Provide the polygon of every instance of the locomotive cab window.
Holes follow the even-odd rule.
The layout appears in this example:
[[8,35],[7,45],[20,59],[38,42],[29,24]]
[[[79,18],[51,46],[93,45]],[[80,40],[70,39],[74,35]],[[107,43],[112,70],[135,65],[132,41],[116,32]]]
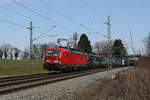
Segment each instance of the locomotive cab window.
[[59,56],[60,55],[60,51],[58,50],[53,50],[55,49],[51,50],[48,50],[47,52],[47,56]]

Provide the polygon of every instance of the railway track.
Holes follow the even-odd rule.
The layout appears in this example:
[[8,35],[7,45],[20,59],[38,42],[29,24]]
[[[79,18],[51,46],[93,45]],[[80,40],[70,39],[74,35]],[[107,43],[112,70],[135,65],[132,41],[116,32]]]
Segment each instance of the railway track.
[[108,70],[103,68],[99,69],[88,70],[79,72],[66,73],[62,74],[52,74],[46,73],[40,74],[26,75],[18,76],[8,77],[0,78],[0,95],[3,95],[8,93],[15,92],[17,91],[26,89],[34,87],[43,85],[56,82],[63,81],[69,79],[78,77],[86,75],[100,72]]
[[39,77],[47,75],[50,75],[50,73],[41,73],[39,74],[32,74],[26,75],[12,76],[4,77],[0,77],[0,83],[3,82],[14,81],[15,80],[28,79],[30,76],[30,78]]

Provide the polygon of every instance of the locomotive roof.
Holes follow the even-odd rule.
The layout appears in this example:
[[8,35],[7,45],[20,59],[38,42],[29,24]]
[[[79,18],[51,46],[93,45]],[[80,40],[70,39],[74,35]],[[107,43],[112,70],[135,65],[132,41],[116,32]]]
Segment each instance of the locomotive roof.
[[[88,53],[80,51],[77,49],[73,48],[69,48],[69,52],[77,53],[80,54],[84,54],[92,56],[102,56],[100,54],[92,53]],[[53,47],[51,48],[47,48],[50,49],[54,49],[52,48],[56,49],[60,49],[61,50],[62,49],[68,51],[68,47]]]
[[53,49],[56,50],[60,50],[67,51],[68,49],[57,47],[52,47],[47,49],[49,49],[49,50]]

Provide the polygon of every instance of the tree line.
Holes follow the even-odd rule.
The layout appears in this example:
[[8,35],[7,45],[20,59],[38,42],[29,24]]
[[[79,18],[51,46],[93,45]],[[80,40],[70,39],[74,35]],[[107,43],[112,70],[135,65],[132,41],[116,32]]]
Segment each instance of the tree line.
[[[81,51],[90,53],[93,52],[100,54],[108,54],[108,48],[111,48],[112,54],[112,56],[122,57],[129,56],[127,51],[128,49],[124,43],[123,43],[121,39],[117,39],[110,41],[110,43],[107,42],[109,41],[105,41],[97,42],[92,45],[91,44],[87,36],[85,35],[87,34],[82,34],[77,45],[77,49],[79,49]],[[145,44],[145,51],[144,55],[146,56],[150,56],[150,31],[148,35],[144,40]],[[141,56],[141,54],[134,54],[131,56]]]
[[0,59],[8,59],[8,58],[12,60],[13,59],[18,59],[19,54],[21,50],[19,48],[12,46],[9,44],[4,44],[0,46]]
[[[104,54],[104,53],[108,54],[108,48],[111,48],[112,54],[114,56],[123,57],[128,55],[127,50],[123,43],[121,39],[117,39],[108,43],[108,41],[97,42],[92,45],[86,34],[82,34],[79,39],[77,34],[76,32],[73,36],[72,40],[69,41],[71,41],[71,45],[70,47],[80,50],[81,52],[85,52],[90,53],[94,52],[98,54]],[[16,60],[20,59],[22,60],[26,60],[30,59],[30,56],[29,47],[22,50],[17,47],[15,47],[9,44],[2,44],[4,45],[0,45],[0,59],[7,59]],[[33,56],[32,54],[32,59],[37,59],[42,60],[46,54],[47,48],[50,47],[58,47],[58,45],[54,43],[50,42],[52,43],[36,44],[34,44],[33,47],[33,52],[32,50]]]
[[127,54],[127,50],[126,48],[122,42],[122,40],[120,39],[116,39],[115,41],[111,41],[107,42],[109,41],[98,42],[96,43],[92,46],[87,36],[85,35],[87,34],[82,34],[79,41],[77,46],[80,51],[90,53],[94,52],[100,54],[108,54],[108,48],[110,48],[112,52],[112,56],[123,57],[127,56],[128,52]]
[[[26,60],[30,59],[30,56],[29,47],[28,47],[23,50],[22,50],[17,47],[11,45],[7,43],[3,43],[5,44],[0,45],[0,59],[5,59],[16,60],[20,59],[21,60]],[[44,57],[46,53],[48,47],[51,47],[58,46],[54,43],[45,43],[43,44],[34,44],[33,47],[33,52],[32,50],[33,54],[32,59],[37,59],[42,60]]]

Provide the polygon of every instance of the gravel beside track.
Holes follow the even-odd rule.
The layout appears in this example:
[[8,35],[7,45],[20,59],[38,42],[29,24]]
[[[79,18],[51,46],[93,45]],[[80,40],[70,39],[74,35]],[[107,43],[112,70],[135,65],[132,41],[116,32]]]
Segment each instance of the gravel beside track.
[[[107,76],[108,72],[106,71],[104,72],[102,72],[88,75],[76,78],[71,79],[64,81],[59,82],[50,84],[43,86],[41,86],[29,89],[20,91],[13,93],[12,93],[5,95],[0,96],[0,100],[79,100],[81,99],[75,96],[79,94],[84,90],[84,89],[86,86],[90,84],[99,79],[104,78]],[[114,77],[114,74],[127,68],[126,66],[126,68],[114,69],[111,73],[113,74],[112,76]]]

